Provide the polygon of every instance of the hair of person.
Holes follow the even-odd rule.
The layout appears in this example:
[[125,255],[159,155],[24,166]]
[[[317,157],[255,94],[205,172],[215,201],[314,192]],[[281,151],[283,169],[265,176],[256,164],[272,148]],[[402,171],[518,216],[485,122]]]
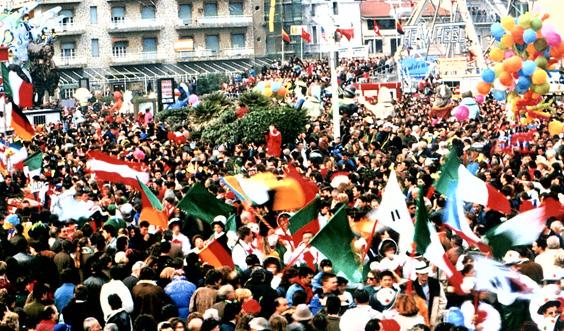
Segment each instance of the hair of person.
[[153,331],[157,329],[157,323],[154,318],[154,317],[148,314],[140,314],[135,320],[133,329],[136,331]]
[[321,269],[325,267],[332,267],[332,263],[331,260],[327,259],[323,259],[320,263],[319,266]]
[[359,304],[365,304],[369,302],[369,299],[370,297],[367,291],[363,289],[356,289],[354,293],[354,297],[355,301]]
[[395,307],[399,314],[405,316],[415,316],[419,311],[416,300],[413,294],[409,295],[405,294],[400,294],[397,298],[395,305]]
[[83,322],[83,330],[86,331],[90,331],[91,329],[92,328],[97,325],[100,325],[97,319],[93,317],[87,317]]
[[241,304],[238,302],[229,302],[225,305],[223,315],[223,321],[226,322],[230,321],[236,318],[236,317],[241,311]]
[[205,276],[205,284],[208,285],[214,285],[222,280],[222,274],[218,270],[212,269],[208,271]]
[[392,271],[388,270],[383,270],[380,274],[379,276],[381,280],[385,277],[388,276],[392,278],[393,279],[395,279],[394,273]]
[[109,295],[107,299],[110,306],[112,310],[117,310],[121,308],[122,308],[122,301],[118,294],[113,293]]
[[330,314],[334,315],[339,314],[341,307],[341,300],[336,296],[328,296],[326,302],[326,310],[328,314]]
[[51,319],[53,314],[56,312],[56,308],[52,305],[48,305],[44,307],[44,309],[41,314],[41,320],[49,320]]
[[252,291],[246,288],[239,288],[235,290],[235,296],[237,301],[242,302],[245,300],[250,299],[253,297]]
[[314,275],[314,272],[311,268],[304,266],[300,267],[299,266],[298,272],[298,276],[301,278],[305,278],[311,275]]
[[209,318],[204,320],[200,329],[200,331],[211,331],[215,329],[216,327],[220,325],[220,323],[214,319],[213,318]]
[[288,322],[283,316],[277,315],[272,315],[269,320],[270,328],[271,326],[271,331],[285,331],[287,326]]
[[154,280],[156,275],[155,276],[155,271],[150,267],[143,267],[140,272],[139,277],[140,280]]
[[300,304],[305,304],[307,300],[307,296],[306,292],[302,291],[296,291],[292,296],[292,300],[293,306],[296,306]]
[[165,267],[161,272],[159,276],[160,279],[167,280],[171,280],[175,272],[175,269],[171,267]]
[[328,323],[326,315],[320,313],[315,315],[311,323],[317,330],[325,330],[327,327]]
[[381,330],[380,325],[380,320],[376,318],[375,318],[368,321],[365,327],[365,331],[379,331]]
[[113,225],[109,224],[106,224],[101,228],[105,231],[110,234],[112,238],[115,238],[117,235],[117,231],[115,227]]

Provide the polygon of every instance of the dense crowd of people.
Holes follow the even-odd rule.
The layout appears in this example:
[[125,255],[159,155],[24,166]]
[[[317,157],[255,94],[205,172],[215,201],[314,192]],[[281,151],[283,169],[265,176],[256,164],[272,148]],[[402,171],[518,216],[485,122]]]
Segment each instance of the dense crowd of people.
[[[258,71],[255,81],[281,77],[305,82],[304,94],[311,94],[313,84],[321,89],[321,115],[310,122],[294,143],[282,145],[279,155],[273,155],[264,144],[211,145],[190,139],[179,145],[168,140],[163,122],[137,121],[134,115],[107,114],[107,106],[96,112],[91,105],[83,113],[84,121],[76,125],[70,115],[63,123],[49,124],[26,145],[29,154],[41,150],[44,155],[41,175],[29,179],[18,168],[4,174],[0,187],[0,330],[202,330],[308,330],[386,330],[550,330],[562,330],[564,326],[557,321],[564,301],[552,300],[538,304],[519,300],[504,306],[492,292],[457,294],[447,283],[443,273],[420,256],[414,266],[416,275],[412,281],[397,246],[398,232],[379,227],[368,250],[364,283],[353,283],[334,269],[332,262],[308,243],[314,234],[306,231],[298,244],[291,242],[288,230],[289,213],[255,209],[265,221],[258,221],[236,198],[220,180],[236,163],[239,172],[250,175],[268,171],[280,175],[289,163],[318,185],[321,200],[318,221],[325,225],[337,209],[345,204],[350,223],[364,222],[367,214],[378,206],[391,171],[396,171],[411,214],[415,219],[416,199],[422,194],[450,260],[466,276],[473,275],[472,247],[441,225],[445,207],[445,197],[430,191],[450,150],[455,149],[474,174],[502,192],[510,200],[513,214],[539,206],[547,197],[564,202],[562,134],[550,136],[546,123],[539,120],[518,127],[507,120],[504,104],[489,100],[482,104],[478,118],[463,123],[452,119],[432,122],[429,117],[432,101],[425,93],[408,95],[395,102],[394,116],[377,121],[364,104],[354,102],[341,108],[341,138],[333,137],[330,99],[324,92],[329,84],[330,71],[325,61],[288,61]],[[535,244],[511,248],[502,261],[563,300],[559,290],[564,268],[564,240],[562,219],[551,218]],[[169,219],[168,228],[157,228],[139,217],[141,209],[140,193],[122,184],[98,182],[86,168],[88,150],[100,150],[124,160],[144,163],[150,176],[148,186],[161,201]],[[237,233],[226,228],[226,219],[218,216],[210,226],[181,212],[176,205],[196,181],[203,184],[216,198],[236,207]],[[472,228],[479,235],[504,221],[505,216],[478,204],[466,204],[464,210]],[[385,62],[342,61],[338,69],[339,83],[350,91],[349,85]],[[235,268],[217,268],[201,262],[198,252],[213,240],[232,253]],[[77,208],[97,209],[90,217],[68,218],[57,201],[69,195],[74,197]],[[346,171],[350,183],[331,187],[331,176]],[[511,145],[511,136],[525,131],[533,132],[525,143]],[[558,102],[553,117],[562,118],[563,107]],[[287,101],[293,105],[298,100],[294,93],[287,93]],[[243,88],[245,84],[233,82],[226,90]],[[307,246],[295,257],[298,245]],[[135,156],[138,149],[144,153],[141,160]]]

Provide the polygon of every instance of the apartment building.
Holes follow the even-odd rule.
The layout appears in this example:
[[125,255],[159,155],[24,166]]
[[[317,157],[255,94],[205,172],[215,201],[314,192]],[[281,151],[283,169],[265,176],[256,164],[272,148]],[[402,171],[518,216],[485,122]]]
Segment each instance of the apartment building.
[[[172,77],[182,80],[201,74],[220,72],[231,73],[266,64],[263,58],[266,53],[266,39],[263,2],[259,0],[37,0],[34,13],[46,11],[57,6],[61,7],[60,15],[65,17],[56,29],[55,55],[54,60],[61,70],[61,90],[64,98],[77,87],[80,78],[88,78],[91,88],[106,89],[116,85],[141,92],[153,87],[157,78]],[[19,6],[31,1],[16,0],[14,5]]]

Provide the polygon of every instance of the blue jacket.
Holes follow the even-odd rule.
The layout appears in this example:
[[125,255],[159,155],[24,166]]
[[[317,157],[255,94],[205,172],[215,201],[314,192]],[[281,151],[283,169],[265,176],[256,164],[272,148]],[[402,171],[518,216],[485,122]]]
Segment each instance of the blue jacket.
[[73,294],[75,286],[74,284],[70,283],[64,283],[58,288],[57,289],[54,294],[55,306],[56,306],[58,311],[61,312],[66,305],[73,299]]
[[294,283],[296,284],[292,284],[288,289],[286,293],[286,300],[288,301],[288,305],[291,306],[293,305],[293,298],[292,300],[294,293],[295,293],[299,291],[304,291],[305,293],[304,287],[303,289],[301,285]]
[[191,298],[197,287],[183,276],[175,276],[171,282],[164,288],[165,293],[169,296],[177,307],[179,312],[179,318],[186,319],[189,313],[189,303]]

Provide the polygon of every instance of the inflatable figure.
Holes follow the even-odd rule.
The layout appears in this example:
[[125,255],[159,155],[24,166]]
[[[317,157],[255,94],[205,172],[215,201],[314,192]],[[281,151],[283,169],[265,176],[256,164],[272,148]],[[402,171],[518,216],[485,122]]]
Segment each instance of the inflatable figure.
[[168,106],[166,109],[169,109],[173,110],[180,109],[186,107],[187,107],[189,99],[188,91],[188,87],[183,83],[181,83],[178,87],[177,89],[179,94],[177,98],[176,102]]
[[117,112],[119,112],[123,104],[123,96],[121,92],[119,91],[115,91],[113,95],[114,100],[114,104],[113,105],[110,109],[110,113]]
[[430,115],[431,119],[447,119],[450,115],[451,110],[455,105],[451,103],[452,93],[451,89],[447,85],[442,84],[437,87],[435,95],[435,100],[431,109]]

